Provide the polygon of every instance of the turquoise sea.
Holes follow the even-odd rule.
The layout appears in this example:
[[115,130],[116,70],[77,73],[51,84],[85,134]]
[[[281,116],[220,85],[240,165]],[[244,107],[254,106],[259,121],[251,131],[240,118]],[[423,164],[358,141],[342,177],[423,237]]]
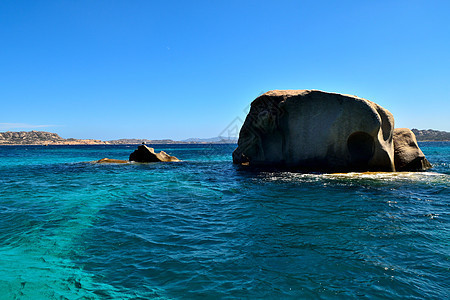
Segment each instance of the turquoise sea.
[[137,146],[0,146],[0,299],[293,299],[444,299],[450,296],[450,142],[435,142],[419,144],[434,168],[423,173],[327,174],[307,174],[286,172],[251,171],[232,164],[231,153],[236,145],[155,145],[156,150],[163,150],[183,160],[177,163],[126,164],[107,165],[90,163],[103,157],[126,159]]

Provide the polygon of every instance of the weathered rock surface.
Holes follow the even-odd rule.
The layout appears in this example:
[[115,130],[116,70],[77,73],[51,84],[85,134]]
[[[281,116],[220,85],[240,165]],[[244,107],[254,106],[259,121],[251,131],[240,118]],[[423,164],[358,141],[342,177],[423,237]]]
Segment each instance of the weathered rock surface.
[[105,163],[120,164],[125,163],[129,163],[129,161],[127,160],[112,159],[108,158],[105,158],[101,159],[95,162],[97,163],[101,163],[101,164]]
[[274,90],[261,95],[252,102],[250,111],[241,129],[237,148],[233,153],[233,162],[237,164],[246,164],[256,166],[268,166],[285,167],[311,171],[395,171],[393,139],[394,118],[391,113],[387,110],[373,102],[355,96],[331,93],[314,90]]
[[414,134],[410,129],[406,128],[396,128],[393,133],[394,151],[394,157],[395,167],[397,171],[423,171],[432,168],[431,164],[429,162],[425,157],[425,156],[418,146],[416,138]]
[[141,162],[166,162],[179,161],[179,159],[174,156],[169,155],[163,151],[159,152],[160,153],[155,153],[153,148],[148,147],[144,145],[140,145],[137,150],[130,154],[129,159],[130,161]]

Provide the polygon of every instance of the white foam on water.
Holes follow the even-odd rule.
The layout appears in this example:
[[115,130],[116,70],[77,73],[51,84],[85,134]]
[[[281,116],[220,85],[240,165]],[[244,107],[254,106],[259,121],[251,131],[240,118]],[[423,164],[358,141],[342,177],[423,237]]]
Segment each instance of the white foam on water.
[[427,183],[450,183],[450,175],[434,172],[360,172],[338,173],[325,173],[321,174],[309,173],[279,172],[268,172],[262,174],[264,180],[273,181],[283,181],[290,182],[294,181],[305,182],[310,182],[327,181],[331,180],[342,181],[342,180],[356,182],[360,181],[389,182],[396,182]]
[[441,180],[448,180],[449,175],[433,172],[351,172],[349,173],[340,173],[322,174],[321,176],[325,178],[334,179],[343,179],[358,180],[362,179],[364,180],[389,181],[402,181],[417,182]]

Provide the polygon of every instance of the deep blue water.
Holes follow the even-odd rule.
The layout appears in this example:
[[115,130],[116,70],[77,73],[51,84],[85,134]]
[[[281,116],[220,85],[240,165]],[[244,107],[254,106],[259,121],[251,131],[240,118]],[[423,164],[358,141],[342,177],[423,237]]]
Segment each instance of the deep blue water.
[[423,173],[331,174],[306,174],[286,172],[251,172],[231,164],[231,153],[236,145],[159,145],[154,147],[184,160],[178,163],[107,165],[88,163],[104,157],[126,159],[136,146],[0,146],[0,299],[142,299],[239,298],[346,299],[350,298],[443,299],[450,295],[450,143],[437,143],[421,143],[421,148],[435,168]]

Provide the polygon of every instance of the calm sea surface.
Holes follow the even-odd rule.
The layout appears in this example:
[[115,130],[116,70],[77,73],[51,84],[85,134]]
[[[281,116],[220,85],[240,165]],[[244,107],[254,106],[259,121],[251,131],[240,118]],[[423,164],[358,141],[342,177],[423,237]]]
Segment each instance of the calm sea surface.
[[450,143],[420,143],[434,169],[420,173],[395,173],[326,175],[283,172],[251,172],[231,164],[231,153],[236,145],[157,145],[155,150],[163,150],[184,160],[178,163],[103,165],[89,163],[104,157],[126,159],[137,146],[0,146],[0,299],[142,299],[239,298],[346,299],[350,298],[433,299],[449,298],[450,292]]

